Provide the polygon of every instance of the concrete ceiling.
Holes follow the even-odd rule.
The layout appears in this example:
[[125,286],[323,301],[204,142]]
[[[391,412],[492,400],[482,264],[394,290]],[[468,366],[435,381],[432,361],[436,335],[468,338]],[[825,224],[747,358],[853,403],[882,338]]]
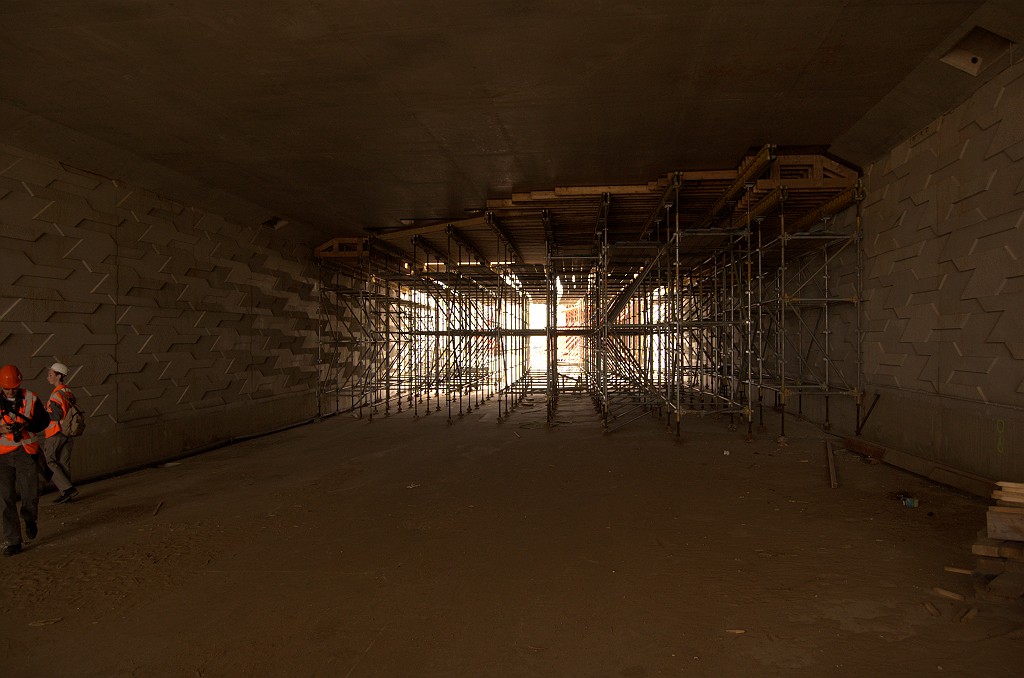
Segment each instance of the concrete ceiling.
[[479,0],[272,0],[257,3],[221,0],[4,0],[0,10],[0,140],[156,190],[164,195],[253,224],[275,215],[302,226],[301,237],[312,240],[425,221],[460,218],[511,192],[574,185],[636,184],[658,179],[673,170],[734,169],[748,151],[766,143],[827,149],[851,163],[865,163],[963,98],[983,80],[937,61],[977,24],[1019,42],[1024,24],[1019,2],[978,0],[790,1],[713,0],[666,2],[531,0],[486,3]]

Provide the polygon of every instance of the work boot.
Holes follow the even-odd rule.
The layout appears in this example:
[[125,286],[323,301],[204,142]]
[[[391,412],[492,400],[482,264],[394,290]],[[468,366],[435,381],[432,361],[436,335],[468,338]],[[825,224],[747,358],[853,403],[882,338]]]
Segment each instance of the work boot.
[[7,557],[16,555],[21,552],[22,548],[20,544],[9,544],[3,547],[2,554],[3,556]]
[[38,533],[38,527],[36,521],[25,520],[25,531],[27,539],[31,541],[31,540],[35,539]]
[[58,504],[71,502],[76,495],[80,492],[73,486],[64,491],[55,499],[53,503]]

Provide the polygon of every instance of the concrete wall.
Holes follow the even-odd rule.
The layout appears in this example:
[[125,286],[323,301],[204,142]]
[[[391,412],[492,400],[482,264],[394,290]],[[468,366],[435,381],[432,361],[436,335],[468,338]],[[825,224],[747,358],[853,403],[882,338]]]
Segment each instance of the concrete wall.
[[77,443],[72,473],[79,480],[169,458],[225,439],[267,431],[316,415],[317,324],[316,271],[308,245],[292,243],[264,227],[239,225],[125,184],[0,144],[0,244],[3,250],[0,295],[0,362],[18,364],[30,388],[43,396],[50,394],[44,371],[57,358],[73,368],[69,382],[89,416],[88,431]]
[[[1024,64],[1016,64],[977,91],[969,100],[925,127],[865,168],[863,349],[868,402],[878,393],[880,398],[863,431],[864,438],[966,471],[1001,480],[1024,481],[1024,113]],[[848,433],[855,427],[855,418],[847,404],[836,403],[846,411],[837,419]]]

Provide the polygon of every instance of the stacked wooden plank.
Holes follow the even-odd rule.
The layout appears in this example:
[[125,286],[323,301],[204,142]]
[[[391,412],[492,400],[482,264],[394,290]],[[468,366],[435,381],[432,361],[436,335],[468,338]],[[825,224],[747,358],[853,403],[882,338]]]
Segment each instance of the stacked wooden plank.
[[997,504],[988,508],[986,529],[979,533],[979,537],[971,551],[978,557],[976,572],[984,583],[983,590],[989,597],[1003,599],[1020,599],[1024,594],[1024,483],[1002,481],[996,483],[996,489],[991,493]]

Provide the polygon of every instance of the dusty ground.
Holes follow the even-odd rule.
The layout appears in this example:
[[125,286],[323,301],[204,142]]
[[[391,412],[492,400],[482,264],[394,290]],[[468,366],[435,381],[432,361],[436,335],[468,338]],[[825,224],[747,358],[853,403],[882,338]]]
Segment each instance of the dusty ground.
[[[57,507],[43,497],[40,537],[19,556],[0,560],[0,658],[6,676],[622,676],[1018,676],[1022,675],[1024,607],[976,600],[971,577],[943,571],[946,565],[973,568],[972,545],[988,503],[846,452],[837,453],[839,489],[829,489],[822,433],[808,425],[788,424],[789,446],[779,447],[770,432],[751,443],[712,418],[687,418],[681,443],[651,417],[604,436],[588,403],[563,400],[557,427],[543,426],[543,404],[521,407],[499,425],[493,403],[449,425],[440,413],[414,420],[409,413],[372,421],[338,417],[130,475],[85,485],[77,503]],[[916,495],[921,506],[909,509],[887,496],[900,489]],[[967,595],[966,603],[937,597],[935,585]],[[965,624],[956,619],[973,605],[979,616]],[[930,600],[942,614],[934,618],[923,605]]]

